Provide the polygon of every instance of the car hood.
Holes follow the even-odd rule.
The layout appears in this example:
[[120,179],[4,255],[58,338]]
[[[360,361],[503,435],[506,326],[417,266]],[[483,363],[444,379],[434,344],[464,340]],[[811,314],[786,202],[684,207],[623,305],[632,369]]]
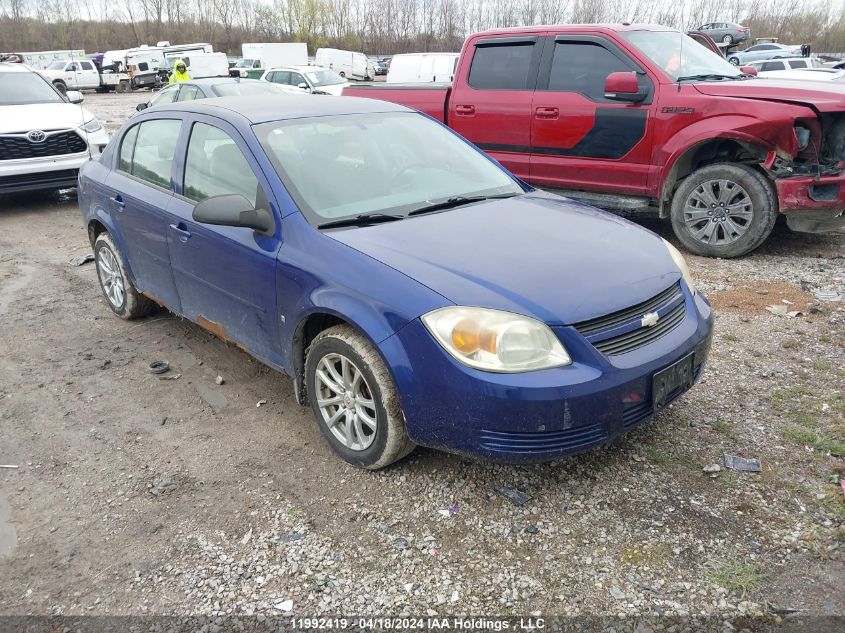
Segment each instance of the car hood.
[[549,194],[535,193],[511,199],[496,200],[378,225],[330,231],[325,234],[415,279],[455,304],[493,308],[532,316],[552,325],[571,324],[629,307],[658,294],[680,278],[680,273],[660,237],[625,220],[580,203]]
[[766,78],[757,78],[735,81],[707,82],[696,83],[695,87],[700,93],[713,96],[768,100],[793,103],[810,106],[822,112],[845,111],[845,84],[826,81],[801,80]]
[[32,130],[42,130],[42,131],[77,128],[93,118],[92,114],[78,105],[67,103],[53,103],[49,104],[36,104],[0,106],[0,134],[9,133],[26,132]]
[[314,89],[317,91],[323,92],[333,96],[339,96],[342,94],[344,87],[348,87],[350,83],[342,83],[338,84],[333,84],[317,87]]

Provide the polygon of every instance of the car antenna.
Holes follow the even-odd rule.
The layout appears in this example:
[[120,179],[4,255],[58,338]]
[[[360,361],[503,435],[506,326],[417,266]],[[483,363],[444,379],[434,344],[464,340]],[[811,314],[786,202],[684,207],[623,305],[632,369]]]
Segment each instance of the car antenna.
[[681,84],[680,79],[681,75],[681,71],[683,67],[683,55],[684,33],[681,31],[679,31],[680,38],[679,57],[679,72],[677,82],[677,92],[681,92]]

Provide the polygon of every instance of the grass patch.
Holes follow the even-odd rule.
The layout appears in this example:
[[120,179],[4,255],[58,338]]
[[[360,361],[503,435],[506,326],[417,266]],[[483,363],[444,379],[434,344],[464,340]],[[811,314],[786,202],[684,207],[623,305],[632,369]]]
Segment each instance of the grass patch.
[[658,449],[650,448],[645,451],[646,458],[651,461],[659,464],[663,464],[669,462],[669,456],[664,452]]
[[667,544],[657,544],[653,545],[630,545],[623,548],[620,552],[620,561],[624,564],[635,566],[657,566],[667,563],[672,554],[671,547]]
[[717,419],[713,425],[713,429],[717,432],[726,437],[735,443],[739,443],[740,439],[739,437],[735,432],[733,426],[728,422],[722,419]]
[[803,427],[811,429],[814,429],[818,427],[818,420],[812,416],[802,413],[795,413],[790,416],[794,422]]
[[782,403],[808,396],[814,396],[816,395],[814,391],[802,385],[780,390],[775,390],[770,394],[770,398],[773,402]]
[[793,425],[786,428],[782,433],[784,438],[801,445],[809,446],[818,451],[829,453],[835,456],[845,456],[845,442],[820,435],[816,430],[806,428],[806,427]]
[[725,561],[711,561],[709,579],[712,583],[725,588],[730,592],[744,597],[750,592],[756,589],[768,575],[759,563],[749,563],[741,562],[737,558]]
[[816,370],[823,371],[829,370],[831,368],[831,364],[828,360],[824,359],[814,361],[811,365],[811,367]]
[[724,341],[733,342],[738,342],[739,338],[735,335],[731,334],[726,334],[722,337]]

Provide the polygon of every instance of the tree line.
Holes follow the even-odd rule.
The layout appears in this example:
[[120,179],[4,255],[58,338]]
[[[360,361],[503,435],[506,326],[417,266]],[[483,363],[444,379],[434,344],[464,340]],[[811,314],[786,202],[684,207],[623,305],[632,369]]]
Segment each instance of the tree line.
[[173,43],[210,42],[216,50],[239,55],[242,42],[289,41],[307,42],[311,55],[318,47],[331,46],[377,54],[429,51],[458,51],[465,37],[474,31],[519,25],[610,22],[656,23],[687,30],[712,21],[734,21],[750,27],[755,37],[776,37],[786,43],[811,43],[817,52],[845,52],[845,3],[841,0],[678,0],[203,0],[0,0],[0,51],[29,51],[73,48],[92,53],[166,41]]

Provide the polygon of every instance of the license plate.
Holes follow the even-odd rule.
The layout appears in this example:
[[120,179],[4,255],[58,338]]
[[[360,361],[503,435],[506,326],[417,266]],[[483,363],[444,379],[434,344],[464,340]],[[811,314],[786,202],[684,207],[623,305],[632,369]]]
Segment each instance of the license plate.
[[652,399],[655,410],[663,408],[667,403],[667,399],[687,390],[692,386],[693,380],[694,354],[690,354],[668,367],[654,374],[652,388]]

